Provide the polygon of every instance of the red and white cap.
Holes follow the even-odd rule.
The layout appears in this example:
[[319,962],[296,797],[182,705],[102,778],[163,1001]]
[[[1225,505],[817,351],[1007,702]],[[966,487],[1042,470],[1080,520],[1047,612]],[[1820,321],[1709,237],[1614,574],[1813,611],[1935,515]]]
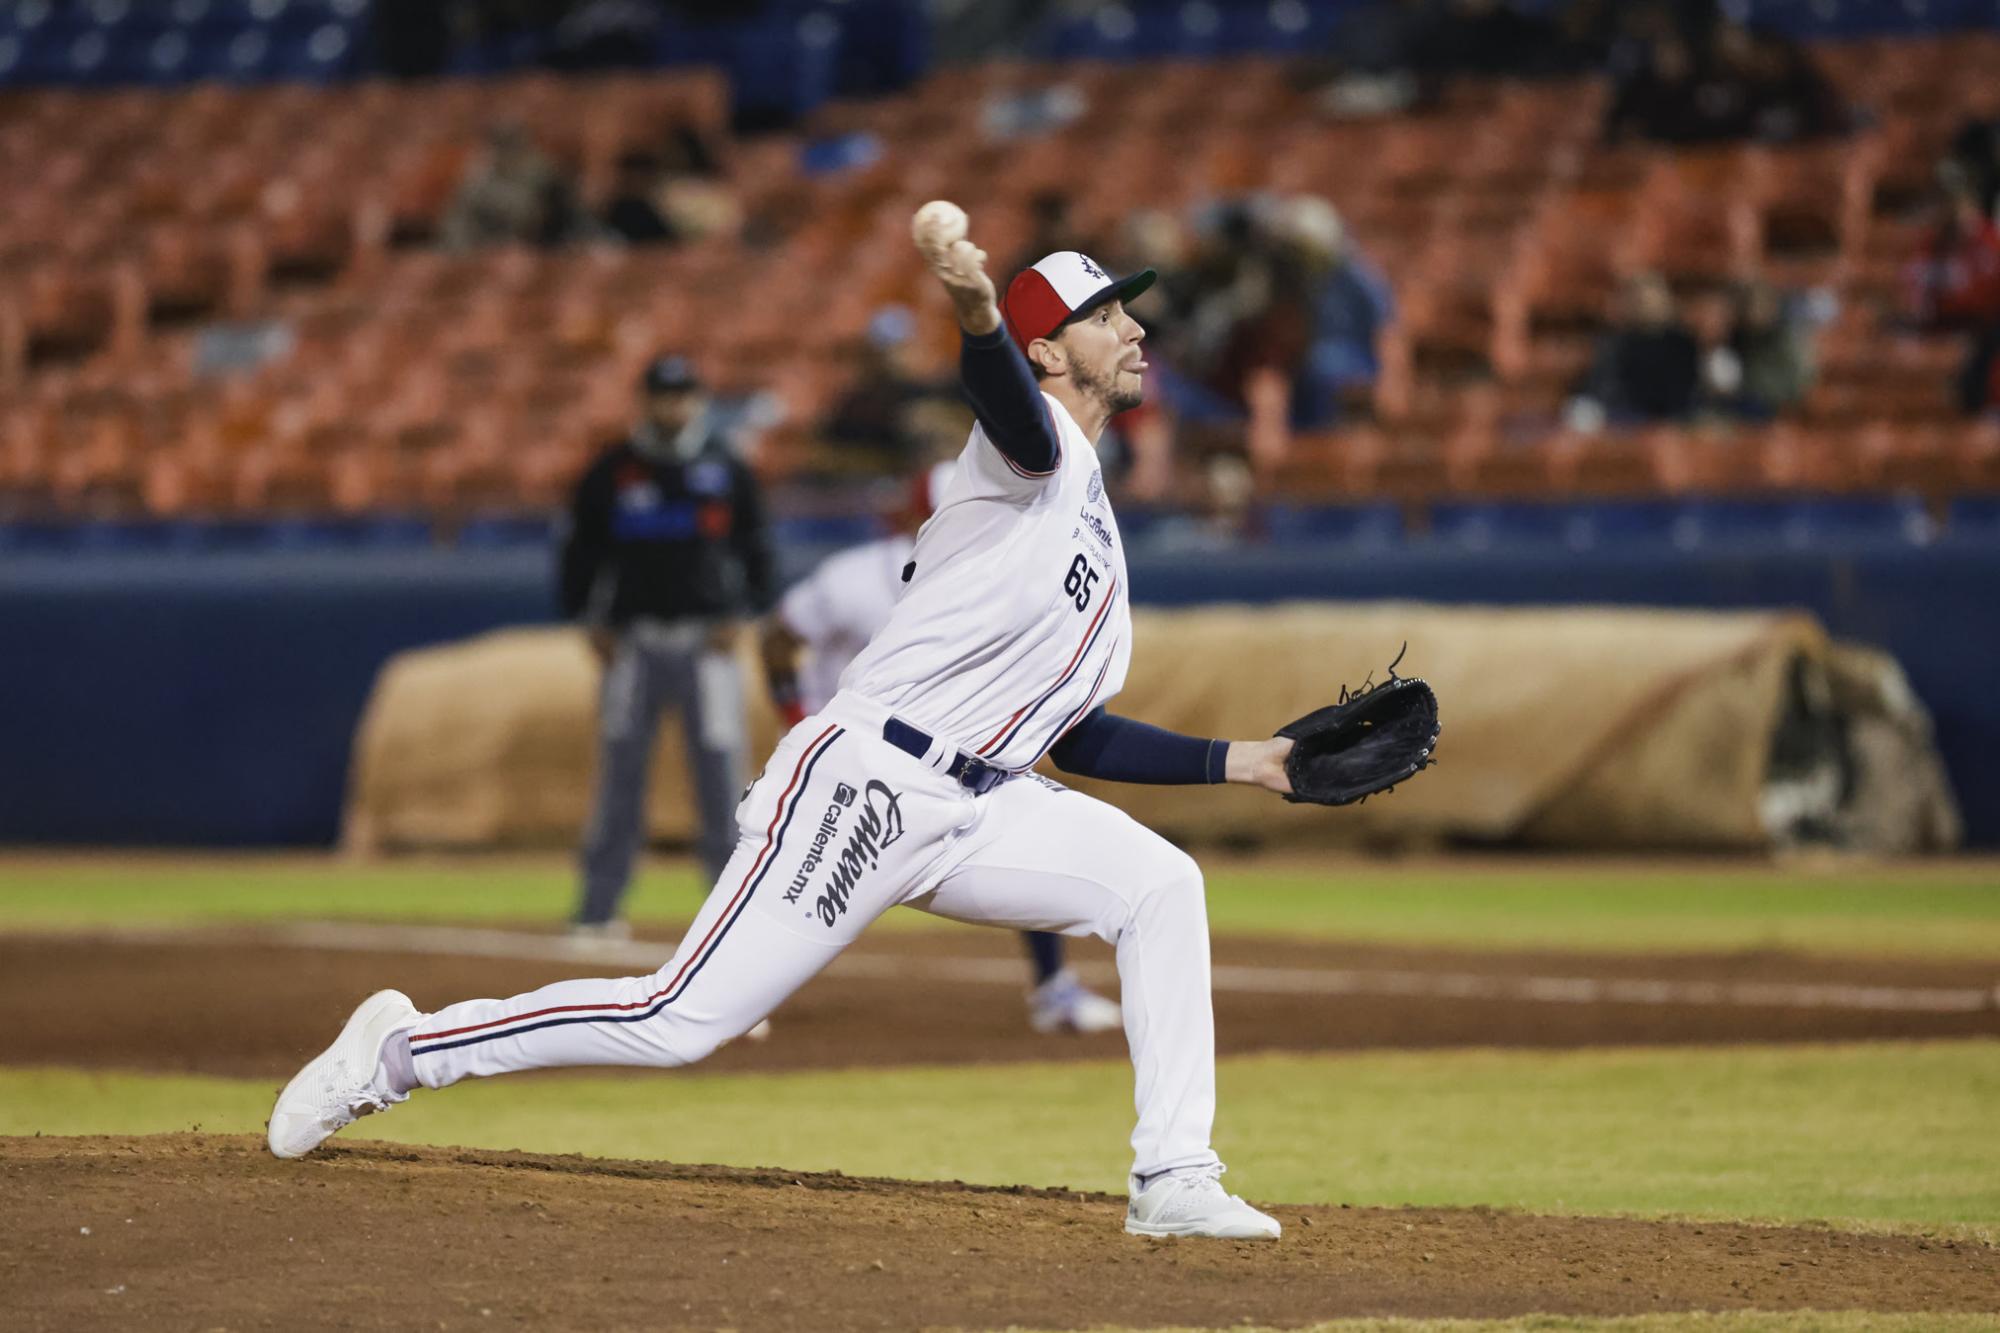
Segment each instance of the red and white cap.
[[1154,284],[1156,272],[1149,268],[1117,280],[1091,258],[1075,250],[1051,253],[1012,279],[999,305],[1010,336],[1023,351],[1037,338],[1049,338],[1067,321],[1110,300],[1130,301]]

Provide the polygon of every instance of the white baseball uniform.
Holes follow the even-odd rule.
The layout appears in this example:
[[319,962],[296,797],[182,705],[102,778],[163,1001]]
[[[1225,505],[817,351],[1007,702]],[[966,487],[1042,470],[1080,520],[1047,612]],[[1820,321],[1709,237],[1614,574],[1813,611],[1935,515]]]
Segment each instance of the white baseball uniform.
[[[468,1077],[559,1065],[687,1065],[748,1030],[824,966],[887,908],[904,904],[950,918],[1004,927],[1096,935],[1114,943],[1136,1080],[1135,1175],[1213,1166],[1214,1056],[1203,876],[1190,857],[1114,808],[1026,771],[1066,730],[1123,685],[1131,644],[1125,560],[1094,448],[1058,401],[1043,395],[1061,445],[1053,469],[1037,476],[1014,464],[976,427],[913,550],[914,574],[884,627],[844,672],[836,695],[784,738],[737,810],[739,842],[727,869],[669,963],[653,976],[561,982],[512,999],[456,1003],[425,1019],[408,1037],[417,1079],[435,1089]],[[945,772],[964,753],[1018,774],[979,796]],[[892,718],[930,734],[922,759],[884,738]]]

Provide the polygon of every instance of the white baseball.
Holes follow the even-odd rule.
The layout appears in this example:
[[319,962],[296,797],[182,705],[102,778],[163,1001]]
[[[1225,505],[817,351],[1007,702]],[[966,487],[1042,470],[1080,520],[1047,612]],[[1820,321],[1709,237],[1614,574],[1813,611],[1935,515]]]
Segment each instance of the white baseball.
[[948,200],[934,200],[923,205],[914,215],[911,233],[918,244],[931,252],[941,254],[968,234],[968,218],[964,210]]

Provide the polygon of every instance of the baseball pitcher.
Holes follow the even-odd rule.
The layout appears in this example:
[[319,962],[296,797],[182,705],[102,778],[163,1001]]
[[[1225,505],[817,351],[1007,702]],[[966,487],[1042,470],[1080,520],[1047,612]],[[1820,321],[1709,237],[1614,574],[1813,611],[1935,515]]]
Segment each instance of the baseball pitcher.
[[917,213],[917,247],[953,302],[962,331],[961,379],[978,421],[902,575],[909,584],[884,627],[848,667],[831,702],[790,730],[737,810],[739,840],[723,874],[669,963],[650,977],[563,981],[514,998],[470,1000],[421,1014],[400,991],[382,991],[359,1006],[335,1041],[284,1088],[270,1116],[269,1145],[278,1157],[299,1157],[357,1117],[471,1077],[574,1065],[689,1065],[756,1024],[893,905],[910,905],[957,921],[1100,936],[1115,947],[1137,1106],[1126,1230],[1144,1235],[1275,1239],[1280,1224],[1224,1190],[1210,1138],[1216,1098],[1209,951],[1202,872],[1190,857],[1113,807],[1028,773],[1044,753],[1066,771],[1137,783],[1243,783],[1294,794],[1293,737],[1232,741],[1178,735],[1105,711],[1126,677],[1131,641],[1126,561],[1093,446],[1109,417],[1142,401],[1144,332],[1124,307],[1154,281],[1150,270],[1116,280],[1080,252],[1055,252],[1013,278],[1002,302],[956,206],[938,201]]

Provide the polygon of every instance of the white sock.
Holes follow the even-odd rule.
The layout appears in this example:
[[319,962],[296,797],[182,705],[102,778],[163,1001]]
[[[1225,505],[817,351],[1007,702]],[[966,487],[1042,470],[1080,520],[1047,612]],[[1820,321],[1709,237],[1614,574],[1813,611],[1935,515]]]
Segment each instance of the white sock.
[[399,1031],[384,1043],[374,1078],[377,1084],[397,1094],[407,1094],[419,1085],[414,1069],[408,1033]]

